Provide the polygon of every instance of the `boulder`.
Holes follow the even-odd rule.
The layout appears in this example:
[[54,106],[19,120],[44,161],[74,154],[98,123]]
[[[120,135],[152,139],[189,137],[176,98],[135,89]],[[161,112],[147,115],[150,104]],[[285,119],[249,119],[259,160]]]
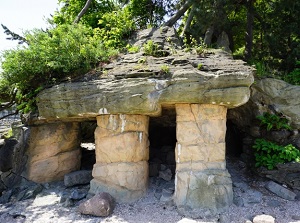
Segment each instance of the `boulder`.
[[110,215],[113,211],[115,206],[115,202],[113,197],[110,194],[106,193],[99,193],[101,194],[97,194],[88,200],[83,203],[82,202],[79,206],[79,212],[82,214],[92,215],[96,216],[105,217]]
[[295,200],[296,196],[296,194],[288,189],[272,181],[271,181],[266,184],[266,188],[278,196],[285,199],[290,200]]
[[89,184],[92,179],[92,171],[90,170],[78,170],[80,171],[76,171],[66,174],[64,177],[64,184],[66,187],[75,186],[73,185]]
[[254,223],[275,223],[275,218],[269,215],[258,215],[254,217],[253,222]]
[[33,185],[29,185],[25,188],[19,192],[16,198],[17,201],[20,201],[28,199],[34,198],[43,190],[43,186],[39,184],[35,184]]
[[238,126],[244,130],[250,132],[249,127],[260,125],[256,117],[257,115],[261,115],[265,112],[273,113],[277,114],[281,114],[288,118],[291,124],[294,129],[300,129],[300,109],[299,105],[300,101],[299,94],[300,96],[300,86],[290,84],[281,80],[276,79],[272,78],[265,78],[260,80],[256,80],[254,84],[251,87],[251,96],[248,102],[240,107],[235,109],[230,110],[228,114],[228,118],[232,120]]
[[71,123],[55,123],[31,126],[30,129],[30,136],[28,140],[28,146],[26,150],[26,154],[28,158],[26,172],[22,175],[26,178],[32,181],[40,183],[63,180],[65,174],[78,170],[80,167],[81,158],[80,141],[80,128],[79,123],[69,122]]
[[300,163],[296,162],[287,162],[289,163],[278,164],[276,165],[276,169],[272,170],[269,170],[265,168],[260,168],[259,171],[260,174],[267,177],[269,179],[280,183],[281,184],[287,185],[289,187],[293,189],[300,190]]
[[25,153],[27,146],[27,142],[29,134],[29,129],[25,127],[21,127],[23,128],[19,128],[19,140],[12,138],[5,140],[5,144],[0,148],[0,176],[2,183],[0,183],[0,191],[2,187],[1,186],[2,184],[5,185],[5,188],[13,188],[19,186],[24,178],[22,174],[26,167],[26,163],[28,158]]

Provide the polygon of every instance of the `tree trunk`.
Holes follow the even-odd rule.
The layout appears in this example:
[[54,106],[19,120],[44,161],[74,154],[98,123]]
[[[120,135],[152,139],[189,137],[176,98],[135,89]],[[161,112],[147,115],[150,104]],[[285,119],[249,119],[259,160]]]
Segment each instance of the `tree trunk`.
[[87,0],[85,5],[77,16],[73,23],[75,24],[78,23],[82,16],[85,14],[92,2],[92,0]]
[[182,37],[190,30],[190,26],[194,16],[195,12],[195,4],[193,4],[190,12],[184,27],[182,33],[181,32],[181,37]]
[[210,26],[206,31],[205,35],[204,40],[205,45],[210,46],[211,44],[213,34],[214,30],[214,27],[212,26]]
[[250,61],[252,57],[253,39],[253,31],[254,13],[254,0],[248,0],[247,3],[247,28],[245,36],[245,42],[246,40],[245,46],[244,59],[248,62]]
[[183,14],[184,16],[184,14],[190,7],[195,1],[196,0],[187,0],[182,7],[178,10],[176,14],[173,15],[168,21],[163,24],[163,26],[167,26],[172,27]]

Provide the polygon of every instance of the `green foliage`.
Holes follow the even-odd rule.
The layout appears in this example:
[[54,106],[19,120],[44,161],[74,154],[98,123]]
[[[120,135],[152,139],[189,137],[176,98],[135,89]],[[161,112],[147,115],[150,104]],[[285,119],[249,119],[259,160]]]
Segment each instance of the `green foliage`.
[[158,46],[159,48],[158,44],[156,44],[152,41],[154,40],[148,40],[144,45],[143,43],[143,47],[145,55],[154,56],[156,56],[158,51]]
[[198,42],[195,38],[191,38],[189,41],[187,38],[184,38],[183,43],[184,41],[184,47],[186,51],[190,51],[194,49],[197,54],[200,55],[204,55],[206,52],[208,47],[207,46],[204,42],[202,38],[198,39],[200,40]]
[[4,139],[8,139],[12,137],[13,136],[13,132],[11,128],[3,135]]
[[95,29],[96,34],[101,40],[105,47],[114,48],[118,48],[125,47],[126,45],[126,38],[128,38],[136,28],[133,18],[132,18],[127,7],[124,8],[124,9],[116,11],[110,12],[105,13],[101,18],[98,23],[99,27]]
[[138,53],[140,51],[140,47],[138,46],[136,46],[128,44],[127,43],[126,48],[129,54],[130,53]]
[[278,164],[288,162],[294,161],[299,162],[300,160],[300,151],[292,145],[291,144],[284,146],[278,145],[264,139],[256,139],[254,144],[253,147],[255,151],[256,167],[264,166],[271,170],[272,169]]
[[261,122],[261,125],[266,127],[267,131],[274,130],[280,130],[284,129],[291,130],[291,126],[289,125],[288,121],[285,117],[281,117],[277,115],[268,113],[264,113],[263,115],[259,116],[257,116],[257,120],[258,118]]
[[[86,2],[86,0],[58,0],[58,2],[62,6],[59,11],[56,11],[50,23],[53,23],[57,25],[68,24],[72,24],[73,22],[84,6]],[[80,23],[84,24],[84,25],[89,27],[94,28],[98,27],[98,22],[102,15],[108,12],[111,12],[117,10],[117,6],[114,1],[110,0],[99,0],[95,1],[92,1],[91,5],[90,6],[82,18],[81,17]]]
[[164,16],[165,16],[172,12],[172,10],[177,2],[179,1],[169,0],[170,1],[162,0],[158,0],[154,1],[148,0],[130,0],[128,6],[130,13],[135,19],[137,26],[139,29],[143,29],[151,27],[157,27],[163,23],[164,21]]
[[291,72],[284,77],[284,79],[285,81],[290,83],[294,85],[300,85],[300,61],[297,61],[296,64],[297,67]]
[[139,65],[140,64],[145,64],[147,61],[145,57],[141,58],[138,60]]
[[0,77],[0,103],[10,101],[11,94],[13,91],[13,86],[10,85],[6,79],[1,78],[1,75]]
[[267,76],[268,72],[268,70],[264,62],[261,61],[256,63],[255,62],[256,74],[258,77],[263,77]]
[[153,42],[153,40],[148,40],[147,42],[143,44],[143,46],[144,54],[148,56],[161,57],[165,56],[165,52],[159,49],[159,45]]
[[43,87],[54,83],[69,76],[74,77],[87,71],[96,65],[100,61],[108,60],[116,51],[107,48],[102,44],[98,36],[93,34],[93,30],[85,26],[79,24],[77,25],[61,25],[54,29],[48,31],[47,33],[40,30],[35,30],[24,35],[30,44],[26,47],[19,47],[18,49],[5,51],[3,55],[4,59],[2,65],[3,71],[0,76],[5,80],[7,86],[13,86],[17,88],[19,92],[18,98],[19,100],[19,109],[23,109],[27,110],[35,104],[34,98]]
[[200,70],[201,70],[203,66],[204,65],[200,63],[197,65],[197,69]]
[[169,66],[164,64],[164,66],[163,64],[160,68],[160,73],[164,74],[168,74],[170,71],[170,70]]

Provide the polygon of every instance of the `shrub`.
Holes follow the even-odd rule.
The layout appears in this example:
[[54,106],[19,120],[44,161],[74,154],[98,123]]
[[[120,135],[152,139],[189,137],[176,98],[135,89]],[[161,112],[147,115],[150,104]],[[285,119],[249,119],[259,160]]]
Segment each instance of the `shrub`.
[[290,144],[285,146],[278,145],[272,142],[268,141],[264,139],[256,139],[254,144],[253,147],[255,151],[256,167],[264,166],[271,170],[275,168],[277,164],[282,163],[294,161],[299,162],[300,160],[300,152],[297,148]]
[[162,65],[160,68],[160,73],[164,74],[168,74],[170,71],[170,69],[168,65]]
[[138,46],[136,46],[128,44],[127,46],[126,44],[126,48],[128,52],[129,53],[138,53],[140,49],[140,47]]
[[201,37],[199,41],[195,40],[197,39],[192,38],[190,41],[190,42],[186,39],[188,38],[184,38],[183,43],[184,41],[184,46],[186,51],[192,51],[190,50],[194,49],[198,55],[205,55],[207,52],[208,47],[204,42],[202,38]]
[[169,53],[167,51],[159,49],[159,45],[153,42],[153,40],[148,40],[147,42],[143,44],[144,55],[158,57],[163,57],[168,55]]
[[99,21],[99,28],[96,28],[95,30],[98,36],[106,47],[113,48],[120,48],[126,46],[125,43],[125,39],[129,37],[136,28],[134,20],[133,20],[128,8],[126,7],[122,10],[110,12],[104,14]]
[[284,77],[284,79],[285,81],[290,83],[294,85],[300,85],[300,61],[297,61],[296,64],[297,68],[296,68],[291,72]]
[[157,56],[158,52],[158,48],[159,48],[158,44],[154,43],[153,40],[148,40],[144,45],[143,43],[143,47],[145,55],[153,56]]
[[4,59],[2,65],[3,71],[1,74],[0,79],[3,78],[8,86],[13,86],[18,89],[18,95],[19,109],[28,111],[35,103],[34,99],[37,94],[43,87],[65,78],[69,76],[73,77],[77,75],[81,75],[96,65],[99,61],[108,60],[116,51],[105,47],[101,42],[98,36],[94,34],[92,29],[79,24],[73,25],[61,25],[46,32],[39,30],[34,30],[30,33],[26,33],[25,36],[29,43],[27,47],[20,47],[15,50],[11,50],[5,51],[3,55]]
[[256,62],[254,63],[256,70],[256,75],[259,77],[263,77],[267,76],[267,73],[268,75],[270,69],[267,67],[263,61],[258,61],[260,62]]
[[203,66],[204,65],[200,63],[197,65],[197,69],[200,70],[201,70]]
[[268,113],[265,113],[261,116],[257,116],[257,118],[261,121],[261,125],[266,127],[267,131],[274,130],[279,130],[284,129],[291,130],[291,126],[288,124],[288,120],[284,117],[281,117],[277,115]]

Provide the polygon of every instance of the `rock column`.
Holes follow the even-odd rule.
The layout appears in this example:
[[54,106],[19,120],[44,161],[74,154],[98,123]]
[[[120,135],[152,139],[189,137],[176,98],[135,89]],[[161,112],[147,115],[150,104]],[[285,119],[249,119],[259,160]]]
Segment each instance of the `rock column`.
[[226,210],[232,202],[233,197],[232,186],[232,182],[229,174],[226,169],[225,154],[226,115],[227,108],[218,105],[180,104],[176,105],[177,121],[177,142],[175,154],[176,154],[176,167],[175,190],[174,200],[180,213],[186,216],[195,217],[208,217]]
[[27,155],[28,156],[27,167],[25,177],[32,181],[42,183],[55,181],[64,179],[64,175],[71,172],[79,169],[81,164],[80,135],[80,128],[79,123],[54,123],[52,124],[45,124],[33,126],[30,127],[30,135],[28,144]]
[[149,117],[141,115],[101,115],[97,117],[97,124],[98,126],[95,132],[96,156],[96,163],[93,169],[93,175],[94,179],[91,182],[90,193],[95,194],[101,192],[109,192],[117,201],[124,202],[131,202],[135,201],[141,197],[146,193],[148,184],[148,168],[149,148],[148,135]]

